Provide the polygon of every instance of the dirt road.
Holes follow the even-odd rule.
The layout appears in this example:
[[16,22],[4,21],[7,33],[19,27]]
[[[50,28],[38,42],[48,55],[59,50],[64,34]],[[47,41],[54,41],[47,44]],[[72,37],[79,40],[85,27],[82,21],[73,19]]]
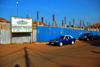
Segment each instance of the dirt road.
[[21,44],[13,44],[12,46],[6,45],[0,45],[0,67],[14,67],[16,64],[20,66],[21,67],[100,67],[100,40],[95,40],[93,41],[88,41],[90,42],[84,41],[78,41],[73,45],[68,44],[66,45],[61,46],[63,47],[56,46],[52,46],[48,44],[42,44],[44,43],[37,44],[33,43]]

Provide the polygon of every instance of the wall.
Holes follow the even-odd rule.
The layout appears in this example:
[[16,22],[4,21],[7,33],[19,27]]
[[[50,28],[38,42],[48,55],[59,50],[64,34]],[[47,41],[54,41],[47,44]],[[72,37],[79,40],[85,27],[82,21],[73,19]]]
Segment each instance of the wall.
[[75,38],[78,39],[80,35],[81,36],[84,32],[85,33],[89,32],[94,34],[94,36],[97,32],[100,36],[100,32],[92,31],[83,30],[75,29],[66,28],[52,27],[38,26],[37,27],[37,41],[49,41],[50,39],[54,39],[55,38],[59,35],[71,35]]
[[31,33],[12,33],[12,43],[22,43],[27,42],[31,42]]
[[0,29],[0,37],[1,35],[0,41],[1,39],[0,44],[9,44],[10,42],[10,30],[8,29]]
[[[32,33],[12,33],[12,43],[19,43],[32,42]],[[0,44],[10,44],[10,29],[0,29]],[[37,41],[36,40],[36,30],[33,30],[33,42]]]
[[[89,31],[76,29],[65,28],[53,27],[49,27],[37,26],[37,30],[33,30],[33,42],[38,41],[50,41],[48,40],[53,39],[59,35],[71,35],[77,39],[78,39],[78,37],[84,33],[89,32],[94,34],[94,36],[97,32],[100,36],[100,32],[93,31]],[[28,42],[32,42],[32,33],[12,33],[12,43],[21,43]],[[10,29],[0,29],[0,44],[10,44]]]

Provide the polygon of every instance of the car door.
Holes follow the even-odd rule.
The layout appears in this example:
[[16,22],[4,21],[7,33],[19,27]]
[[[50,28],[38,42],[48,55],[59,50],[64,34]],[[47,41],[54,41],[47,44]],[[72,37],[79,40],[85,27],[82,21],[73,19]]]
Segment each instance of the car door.
[[68,42],[69,43],[73,42],[72,41],[72,40],[71,36],[67,36],[69,37]]
[[90,39],[94,38],[93,37],[93,34],[91,32],[89,35]]
[[67,35],[65,38],[65,43],[69,43],[69,37]]
[[64,42],[62,43],[65,44],[65,40],[66,42],[65,37],[64,35],[64,38],[60,41]]
[[65,37],[66,36],[61,36],[60,39],[61,42],[62,40],[63,44],[65,44],[65,40],[66,42]]

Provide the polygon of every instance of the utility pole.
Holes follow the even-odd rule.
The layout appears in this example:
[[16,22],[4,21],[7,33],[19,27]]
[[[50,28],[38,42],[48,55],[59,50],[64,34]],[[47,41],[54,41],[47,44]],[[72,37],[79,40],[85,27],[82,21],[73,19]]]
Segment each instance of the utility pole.
[[17,18],[18,16],[18,0],[17,0],[16,4],[17,2]]

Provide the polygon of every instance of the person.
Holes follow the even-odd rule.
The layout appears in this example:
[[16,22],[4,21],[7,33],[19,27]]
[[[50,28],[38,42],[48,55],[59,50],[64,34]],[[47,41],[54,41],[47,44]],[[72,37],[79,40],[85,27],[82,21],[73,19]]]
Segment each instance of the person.
[[66,39],[68,39],[68,36],[66,36]]
[[17,63],[14,67],[20,67]]

